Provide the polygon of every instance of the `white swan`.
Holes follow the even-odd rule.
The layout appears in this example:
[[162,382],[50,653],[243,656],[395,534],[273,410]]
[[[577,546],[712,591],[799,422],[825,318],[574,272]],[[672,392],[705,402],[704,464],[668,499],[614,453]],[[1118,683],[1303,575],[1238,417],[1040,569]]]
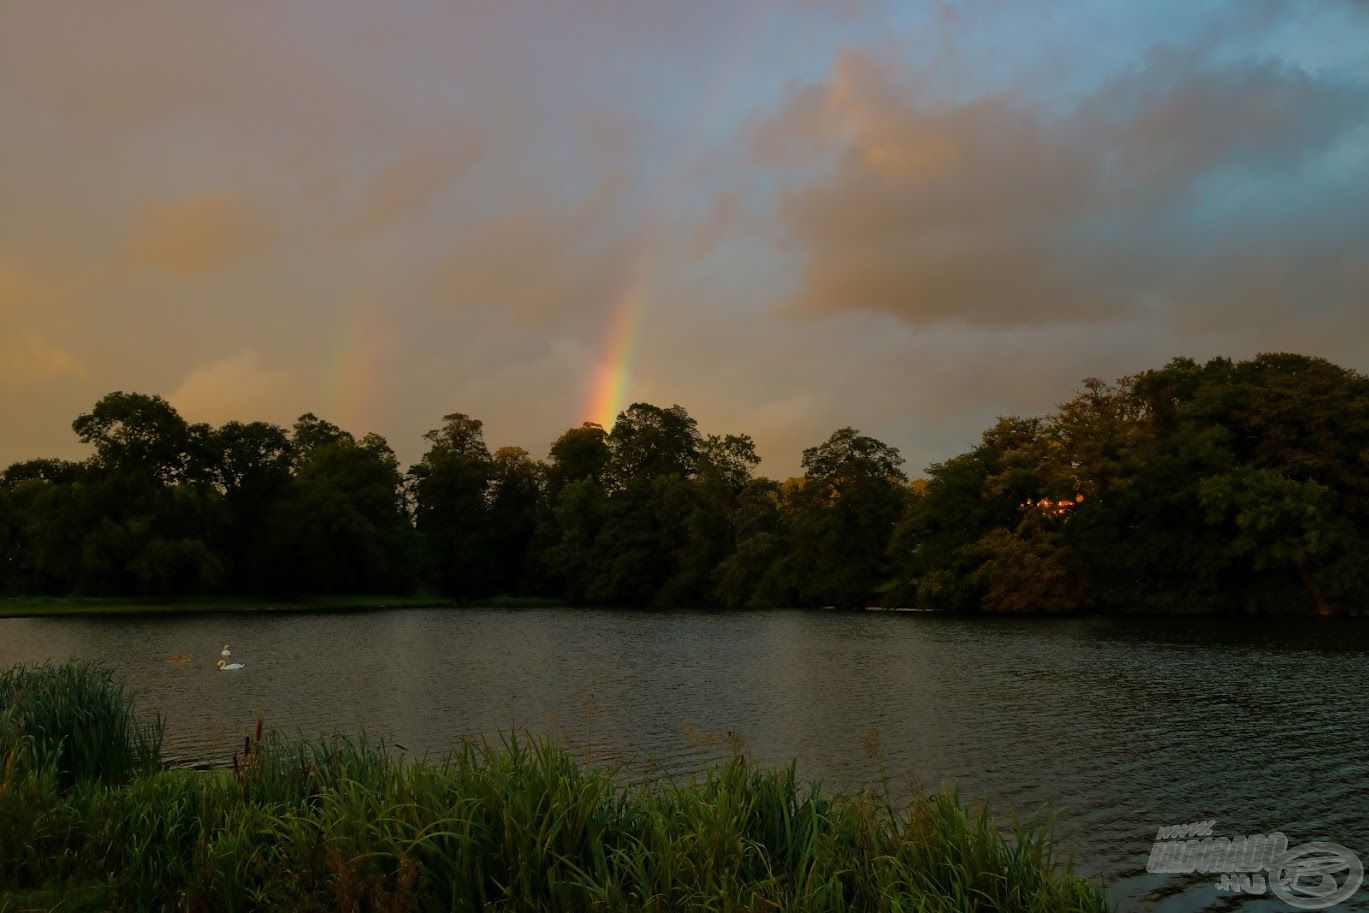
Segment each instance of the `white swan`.
[[226,659],[231,656],[231,652],[228,644],[224,644],[220,655]]
[[236,671],[245,668],[245,664],[239,662],[227,663],[222,659],[217,662],[217,668],[221,671]]

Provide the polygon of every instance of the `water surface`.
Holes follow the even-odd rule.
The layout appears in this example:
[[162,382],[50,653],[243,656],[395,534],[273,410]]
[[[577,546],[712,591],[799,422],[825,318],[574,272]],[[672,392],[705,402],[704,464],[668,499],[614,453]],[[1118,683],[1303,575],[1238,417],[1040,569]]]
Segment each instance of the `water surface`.
[[[440,754],[463,736],[496,735],[511,728],[558,735],[594,762],[620,764],[626,777],[690,776],[739,747],[767,763],[797,759],[801,773],[838,789],[956,783],[966,797],[1026,813],[1042,807],[1060,813],[1057,833],[1082,871],[1103,876],[1122,911],[1289,910],[1280,901],[1219,895],[1210,877],[1146,875],[1144,869],[1157,827],[1212,818],[1225,835],[1285,832],[1292,842],[1337,841],[1369,860],[1369,624],[1352,620],[1122,619],[984,619],[886,613],[768,612],[722,613],[579,610],[416,609],[350,613],[0,619],[0,665],[76,656],[106,659],[139,691],[142,706],[167,718],[166,754],[182,761],[224,762],[257,717],[288,732],[365,731],[390,738],[412,754]],[[213,667],[226,640],[247,669],[223,674]],[[1340,909],[1369,909],[1367,888]]]

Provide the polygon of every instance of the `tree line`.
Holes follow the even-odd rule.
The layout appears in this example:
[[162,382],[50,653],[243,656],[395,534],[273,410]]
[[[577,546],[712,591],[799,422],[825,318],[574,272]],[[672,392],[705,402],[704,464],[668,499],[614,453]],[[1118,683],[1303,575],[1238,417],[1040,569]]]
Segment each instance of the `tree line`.
[[0,589],[9,594],[260,595],[435,591],[458,599],[507,594],[551,596],[585,604],[724,607],[897,605],[956,612],[1360,612],[1369,593],[1369,378],[1321,359],[1274,353],[1245,361],[1180,359],[1111,384],[1089,378],[1076,396],[1047,417],[999,419],[970,451],[931,467],[910,483],[896,448],[846,427],[802,453],[802,475],[782,481],[757,476],[758,456],[750,436],[703,434],[683,407],[634,403],[607,430],[590,422],[564,432],[540,461],[518,446],[489,450],[480,420],[455,412],[425,436],[427,452],[407,471],[378,434],[359,438],[309,413],[288,429],[267,423],[191,424],[160,396],[109,393],[72,424],[92,455],[80,462],[40,459],[16,463],[0,474]]

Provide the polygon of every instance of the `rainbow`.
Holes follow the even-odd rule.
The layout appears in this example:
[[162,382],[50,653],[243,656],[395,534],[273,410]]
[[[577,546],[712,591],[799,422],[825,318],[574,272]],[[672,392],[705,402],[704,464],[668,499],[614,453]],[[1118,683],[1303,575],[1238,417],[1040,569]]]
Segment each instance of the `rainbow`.
[[768,8],[748,8],[743,21],[731,31],[731,45],[723,62],[704,83],[691,114],[685,118],[675,161],[658,185],[664,192],[639,239],[640,245],[620,293],[616,296],[600,353],[591,374],[588,393],[582,411],[583,418],[610,430],[619,412],[628,405],[640,333],[651,298],[653,273],[657,272],[663,223],[673,216],[678,196],[688,187],[688,173],[711,134],[710,125],[717,126],[722,103],[730,96],[734,73],[747,63],[751,36],[767,33],[770,24],[784,11],[782,3]]
[[[655,183],[663,193],[648,218],[622,280],[622,288],[613,298],[607,329],[589,377],[589,388],[580,416],[610,430],[621,410],[628,406],[639,340],[658,268],[665,220],[674,217],[678,196],[689,187],[689,171],[712,134],[709,127],[720,123],[721,106],[730,96],[734,73],[746,63],[751,35],[768,33],[768,24],[782,13],[784,5],[748,8],[740,25],[731,30],[731,44],[720,67],[703,84],[690,115],[684,118],[675,157],[663,178]],[[377,385],[398,344],[392,328],[382,321],[373,296],[361,295],[338,326],[335,343],[324,365],[324,402],[331,416],[345,427],[368,427],[379,407]]]
[[597,423],[607,429],[611,428],[618,414],[627,404],[627,393],[636,354],[638,336],[647,297],[647,283],[644,276],[640,276],[627,284],[615,303],[602,355],[591,377],[590,391],[585,410],[586,420]]

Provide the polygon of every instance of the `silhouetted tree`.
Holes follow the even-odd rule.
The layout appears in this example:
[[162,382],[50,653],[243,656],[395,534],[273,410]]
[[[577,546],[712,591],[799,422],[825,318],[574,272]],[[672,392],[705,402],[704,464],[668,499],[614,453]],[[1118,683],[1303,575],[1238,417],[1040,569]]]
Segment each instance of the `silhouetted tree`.
[[587,422],[555,440],[544,465],[516,446],[488,452],[481,422],[456,412],[426,436],[428,451],[403,477],[389,443],[372,433],[360,438],[310,413],[289,431],[266,423],[190,424],[161,397],[119,392],[104,397],[72,424],[92,453],[84,461],[29,460],[0,471],[0,590],[7,593],[174,594],[372,592],[428,588],[467,598],[505,591],[559,595],[574,601],[629,605],[860,606],[875,600],[960,612],[1363,612],[1369,583],[1369,378],[1320,359],[1275,353],[1244,361],[1181,359],[1111,384],[1087,378],[1077,395],[1047,417],[999,419],[970,451],[929,467],[927,478],[908,483],[897,450],[847,427],[803,453],[803,476],[780,483],[754,476],[759,459],[750,437],[703,435],[683,407],[633,403],[608,430]]
[[496,581],[489,498],[494,465],[483,439],[483,423],[460,412],[444,416],[444,425],[424,435],[431,446],[420,462],[408,471],[417,532],[425,543],[430,570],[440,590],[449,595],[466,597],[487,593]]
[[896,449],[847,427],[834,432],[823,444],[804,450],[802,462],[805,474],[801,485],[795,487],[792,503],[791,538],[794,555],[795,590],[804,604],[847,606],[864,606],[886,586],[892,571],[888,550],[895,527],[904,513],[907,493],[903,459]]
[[546,473],[547,485],[550,497],[555,500],[567,484],[587,479],[597,483],[602,482],[609,457],[608,434],[599,424],[587,422],[564,433],[551,445]]

